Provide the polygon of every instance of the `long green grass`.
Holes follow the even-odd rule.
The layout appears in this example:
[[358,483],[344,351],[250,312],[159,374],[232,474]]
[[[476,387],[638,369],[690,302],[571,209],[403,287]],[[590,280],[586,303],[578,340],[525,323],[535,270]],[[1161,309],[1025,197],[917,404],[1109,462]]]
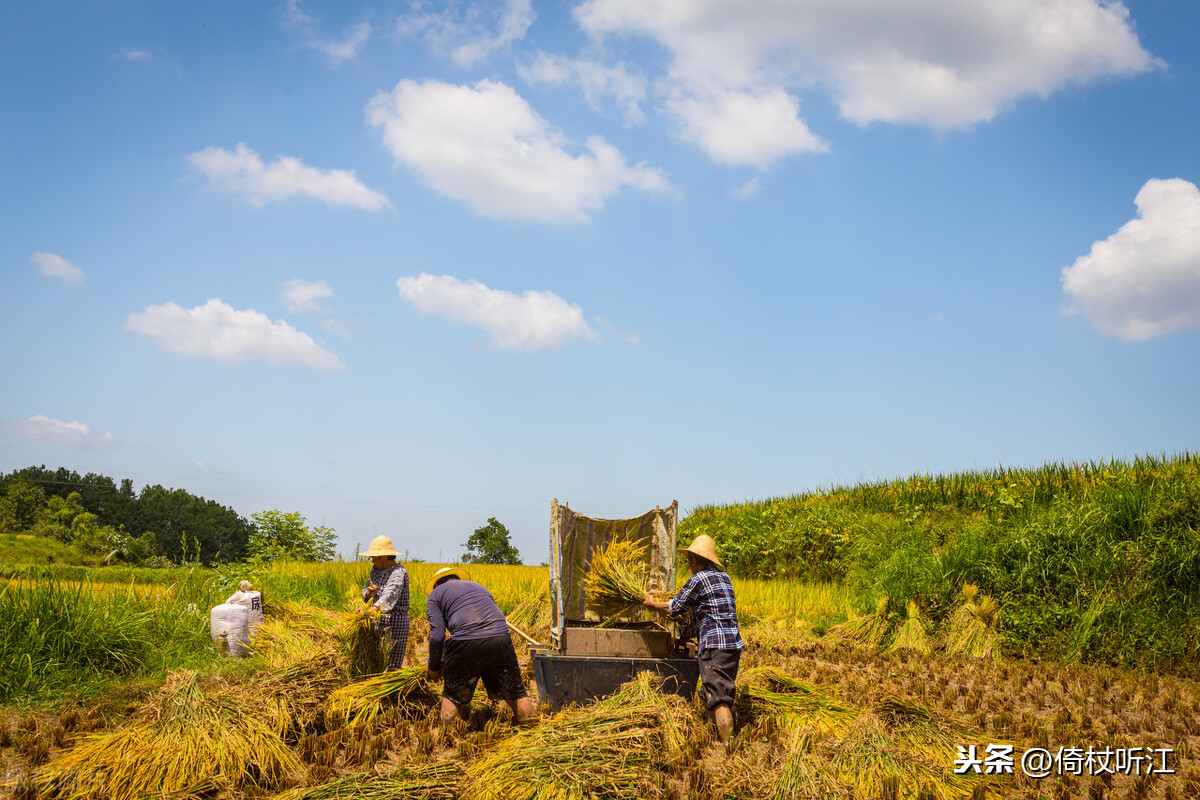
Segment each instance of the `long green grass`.
[[213,600],[212,588],[202,579],[183,571],[176,583],[154,586],[61,580],[48,573],[0,582],[0,703],[34,701],[99,693],[112,679],[163,675],[170,669],[186,665],[208,665],[217,660],[208,633],[208,612]]
[[717,540],[723,559],[733,574],[847,582],[865,610],[880,596],[918,600],[932,623],[944,621],[962,584],[972,582],[1003,605],[1002,642],[1007,653],[1195,673],[1200,654],[1200,454],[1187,454],[1079,464],[1054,463],[1031,469],[999,469],[939,476],[922,475],[755,502],[697,508],[680,523],[681,541],[705,532]]

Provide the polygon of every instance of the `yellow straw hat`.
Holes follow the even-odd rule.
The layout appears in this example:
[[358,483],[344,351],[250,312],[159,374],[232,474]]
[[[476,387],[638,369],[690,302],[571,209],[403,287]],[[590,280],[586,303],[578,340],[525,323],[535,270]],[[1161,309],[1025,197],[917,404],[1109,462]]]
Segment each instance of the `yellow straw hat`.
[[425,589],[425,594],[428,596],[433,590],[438,581],[449,576],[455,576],[463,580],[470,580],[469,574],[465,569],[456,567],[445,567],[436,571],[427,583]]
[[399,556],[399,554],[395,549],[390,538],[386,536],[377,536],[372,540],[369,548],[367,551],[360,553],[360,557],[389,556]]
[[689,546],[685,548],[681,548],[679,552],[690,552],[714,564],[723,570],[723,566],[717,555],[717,550],[715,542],[709,535],[701,534],[695,538]]

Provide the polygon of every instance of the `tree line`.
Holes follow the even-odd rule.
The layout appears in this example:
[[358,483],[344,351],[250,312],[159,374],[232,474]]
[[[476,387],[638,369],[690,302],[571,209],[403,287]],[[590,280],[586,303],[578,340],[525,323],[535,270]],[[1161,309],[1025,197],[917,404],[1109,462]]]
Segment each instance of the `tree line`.
[[76,545],[83,551],[110,562],[149,563],[156,560],[177,563],[192,559],[209,563],[239,561],[247,556],[256,527],[234,510],[181,489],[171,489],[155,483],[135,492],[131,479],[122,479],[119,485],[110,477],[93,473],[82,474],[62,467],[52,470],[43,465],[24,468],[0,476],[0,532],[38,534]]

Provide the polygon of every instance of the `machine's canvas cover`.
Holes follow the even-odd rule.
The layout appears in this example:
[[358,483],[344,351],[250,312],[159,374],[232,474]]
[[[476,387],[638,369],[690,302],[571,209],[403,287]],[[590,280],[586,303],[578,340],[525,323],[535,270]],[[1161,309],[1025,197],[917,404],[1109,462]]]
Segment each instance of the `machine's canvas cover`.
[[630,539],[648,544],[647,549],[652,588],[674,590],[677,510],[677,500],[665,508],[657,508],[638,517],[618,520],[589,517],[578,513],[555,500],[552,505],[552,515],[550,531],[550,597],[552,613],[551,636],[553,645],[559,648],[563,630],[568,622],[595,619],[594,613],[589,617],[584,579],[589,570],[593,553],[603,549],[614,539]]

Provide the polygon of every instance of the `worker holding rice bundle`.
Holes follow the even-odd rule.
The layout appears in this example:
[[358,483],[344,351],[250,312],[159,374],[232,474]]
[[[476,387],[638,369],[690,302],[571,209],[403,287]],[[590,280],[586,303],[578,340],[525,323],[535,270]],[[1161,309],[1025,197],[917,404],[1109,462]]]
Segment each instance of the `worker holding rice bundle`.
[[668,601],[657,601],[648,596],[643,605],[675,618],[688,610],[692,611],[698,628],[697,654],[701,683],[699,693],[713,715],[721,742],[728,741],[732,733],[732,707],[741,649],[745,647],[740,635],[732,582],[719,560],[714,540],[706,535],[699,535],[685,550],[692,575],[678,593]]
[[367,583],[362,592],[362,599],[376,608],[381,615],[376,624],[380,633],[388,636],[389,649],[386,670],[401,669],[407,649],[410,623],[409,616],[409,576],[404,567],[397,563],[398,554],[388,536],[377,536],[372,541],[369,549],[360,555],[373,559]]
[[528,724],[536,720],[536,710],[526,691],[505,616],[485,587],[471,580],[467,570],[447,567],[434,573],[427,585],[427,614],[430,627],[427,678],[434,682],[444,679],[440,718],[445,724],[460,716],[467,718],[477,684],[481,678],[491,700],[503,700],[509,705],[518,724]]

